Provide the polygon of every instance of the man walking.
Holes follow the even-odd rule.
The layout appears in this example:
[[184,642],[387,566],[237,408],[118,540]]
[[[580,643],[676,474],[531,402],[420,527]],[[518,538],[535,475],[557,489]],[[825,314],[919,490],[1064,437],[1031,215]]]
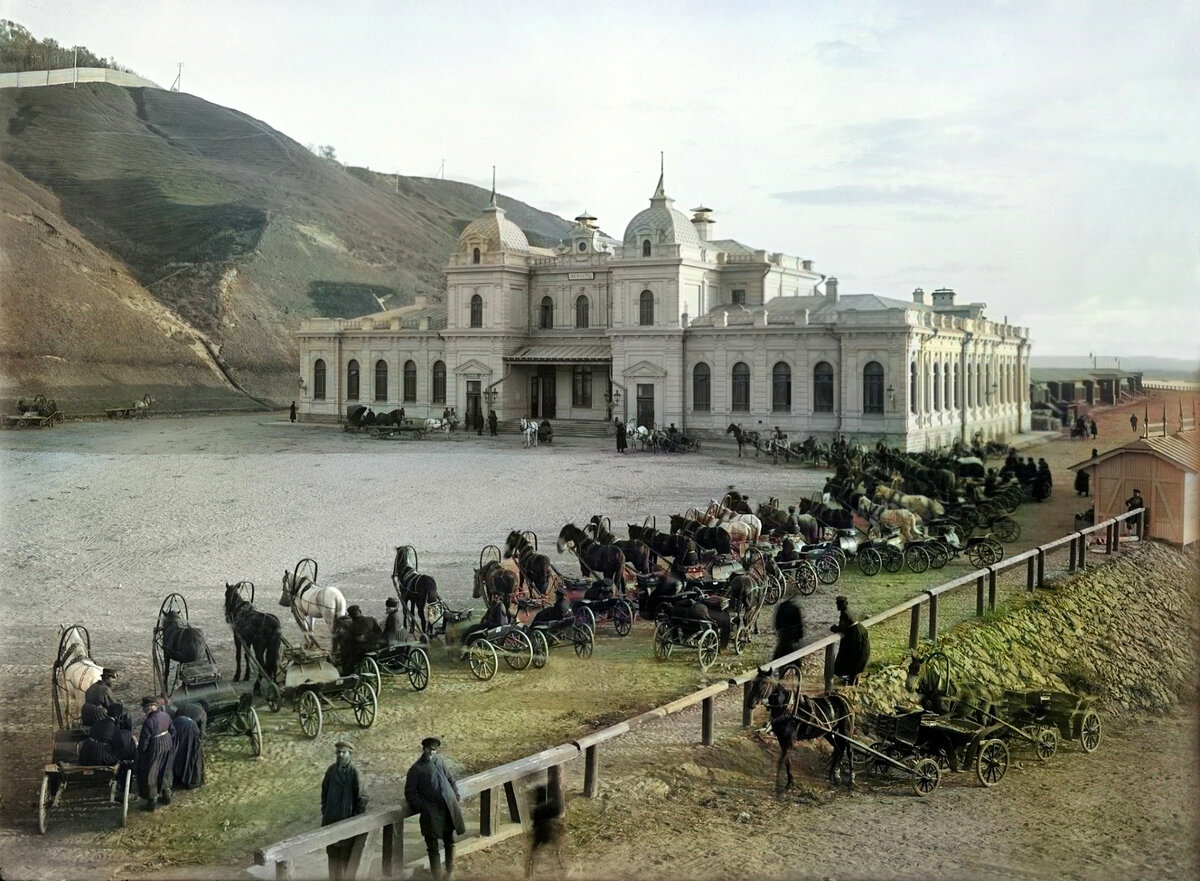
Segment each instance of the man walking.
[[289,411],[290,417],[290,422],[295,424],[297,416],[297,409],[296,402],[292,400]]
[[498,424],[498,419],[494,409],[489,408],[489,411],[487,419],[489,431],[490,435],[494,437],[497,436]]
[[[411,809],[420,814],[420,827],[427,849],[430,871],[434,881],[449,881],[452,877],[455,834],[465,834],[466,829],[459,801],[460,797],[456,782],[438,751],[441,745],[440,738],[428,737],[421,742],[422,754],[410,768],[406,776],[405,796]],[[442,875],[439,842],[444,850],[445,873]]]
[[1131,414],[1130,418],[1130,422],[1132,430],[1136,435],[1138,428],[1138,419],[1136,414]]
[[[352,744],[342,741],[335,744],[335,762],[326,770],[321,789],[321,799],[322,827],[365,812],[368,798],[363,794],[358,772],[351,762]],[[353,842],[349,839],[326,847],[331,881],[341,881],[348,862]]]

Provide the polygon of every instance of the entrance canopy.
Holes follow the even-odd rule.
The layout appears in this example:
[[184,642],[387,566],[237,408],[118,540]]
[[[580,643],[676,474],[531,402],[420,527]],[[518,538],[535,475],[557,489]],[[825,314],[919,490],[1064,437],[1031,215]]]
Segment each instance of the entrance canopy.
[[606,345],[577,345],[553,345],[524,347],[513,354],[504,357],[504,361],[508,363],[543,364],[566,364],[611,363],[611,349]]

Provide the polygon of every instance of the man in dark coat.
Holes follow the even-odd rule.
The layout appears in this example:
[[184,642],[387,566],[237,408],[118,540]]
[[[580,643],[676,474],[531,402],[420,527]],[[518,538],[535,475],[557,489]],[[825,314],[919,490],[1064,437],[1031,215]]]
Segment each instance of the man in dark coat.
[[138,740],[136,765],[135,769],[137,778],[139,795],[146,800],[145,810],[154,811],[159,802],[168,806],[171,800],[172,778],[174,751],[171,736],[172,720],[156,697],[149,696],[142,699],[142,708],[146,715]]
[[116,671],[110,668],[104,668],[98,681],[92,684],[85,693],[83,706],[81,710],[81,721],[85,726],[90,725],[101,718],[115,718],[123,712],[123,708],[116,698],[112,689],[116,676]]
[[[411,810],[419,812],[421,832],[426,844],[431,874],[435,880],[442,878],[448,881],[452,878],[455,834],[465,834],[466,828],[459,801],[460,794],[455,780],[438,751],[442,742],[437,737],[427,737],[422,742],[422,754],[410,768],[406,776],[405,796]],[[445,875],[441,875],[441,862],[439,852],[439,841],[444,849]]]
[[494,409],[489,408],[487,420],[490,435],[494,437],[497,436],[498,426],[498,419]]
[[173,764],[173,786],[185,789],[199,788],[205,781],[205,763],[203,742],[200,728],[192,718],[181,713],[177,713],[172,726],[172,739],[175,754]]
[[1138,531],[1138,519],[1144,519],[1147,530],[1149,521],[1148,511],[1145,510],[1145,504],[1139,489],[1135,488],[1132,496],[1125,501],[1127,512],[1140,510],[1142,513],[1136,518],[1131,518],[1126,521],[1127,527],[1127,531],[1131,532]]
[[546,624],[572,618],[571,604],[567,597],[566,588],[558,587],[555,592],[556,596],[555,604],[539,610],[531,621],[531,625]]
[[[368,799],[363,792],[358,772],[351,762],[352,745],[341,740],[335,746],[336,761],[326,770],[321,787],[321,799],[322,827],[365,812]],[[341,881],[354,842],[350,839],[326,847],[331,881]]]
[[477,433],[477,436],[482,436],[484,421],[481,409],[477,408],[474,413],[473,418],[473,423]]
[[616,435],[616,448],[618,453],[625,453],[627,448],[626,425],[618,418],[614,417],[614,423]]
[[831,632],[843,634],[834,665],[834,675],[842,679],[849,685],[855,685],[859,676],[865,669],[870,657],[870,640],[867,628],[856,621],[855,617],[848,607],[848,599],[844,596],[837,596],[836,603],[839,614],[839,622],[830,628]]
[[297,416],[297,409],[296,402],[292,401],[290,407],[289,412],[290,418],[290,422],[295,423]]
[[460,660],[466,657],[465,650],[478,634],[490,629],[503,626],[512,623],[505,605],[503,597],[499,594],[494,594],[492,599],[480,622],[465,629],[462,634],[460,641],[463,651],[460,655]]

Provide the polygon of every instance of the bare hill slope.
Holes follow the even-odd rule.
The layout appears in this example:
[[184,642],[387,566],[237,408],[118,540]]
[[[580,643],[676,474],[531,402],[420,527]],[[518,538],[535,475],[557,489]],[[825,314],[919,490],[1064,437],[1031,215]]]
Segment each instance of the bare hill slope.
[[[488,192],[466,184],[418,178],[400,178],[347,169],[318,157],[264,123],[189,95],[159,90],[92,85],[0,90],[0,153],[16,173],[3,177],[14,188],[22,175],[51,195],[42,206],[111,258],[177,321],[210,341],[233,382],[251,395],[285,404],[295,394],[297,354],[292,334],[302,317],[313,315],[353,316],[377,310],[377,296],[392,305],[408,302],[417,290],[441,292],[441,271],[460,229],[487,204]],[[46,393],[95,409],[141,392],[148,383],[146,355],[170,335],[132,345],[107,320],[52,324],[44,316],[70,314],[77,279],[64,264],[59,281],[35,297],[33,249],[43,246],[46,233],[10,239],[7,216],[3,240],[11,262],[27,267],[23,277],[5,280],[4,323],[20,329],[22,361],[6,345],[0,352],[5,387],[45,380]],[[567,221],[502,198],[533,241],[555,241],[568,227]],[[63,345],[89,354],[54,374],[39,374],[40,357]],[[180,408],[187,409],[193,377],[184,369],[172,375]],[[121,382],[109,381],[94,369],[100,362],[123,366]]]

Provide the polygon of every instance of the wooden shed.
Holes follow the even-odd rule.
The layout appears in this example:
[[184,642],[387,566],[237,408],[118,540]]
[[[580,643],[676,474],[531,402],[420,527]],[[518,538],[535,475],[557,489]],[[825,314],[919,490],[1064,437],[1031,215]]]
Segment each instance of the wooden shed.
[[1149,537],[1187,546],[1200,538],[1200,444],[1196,430],[1192,429],[1167,436],[1144,437],[1091,459],[1070,466],[1073,471],[1085,470],[1089,473],[1097,522],[1126,512],[1125,500],[1139,489],[1148,511]]

